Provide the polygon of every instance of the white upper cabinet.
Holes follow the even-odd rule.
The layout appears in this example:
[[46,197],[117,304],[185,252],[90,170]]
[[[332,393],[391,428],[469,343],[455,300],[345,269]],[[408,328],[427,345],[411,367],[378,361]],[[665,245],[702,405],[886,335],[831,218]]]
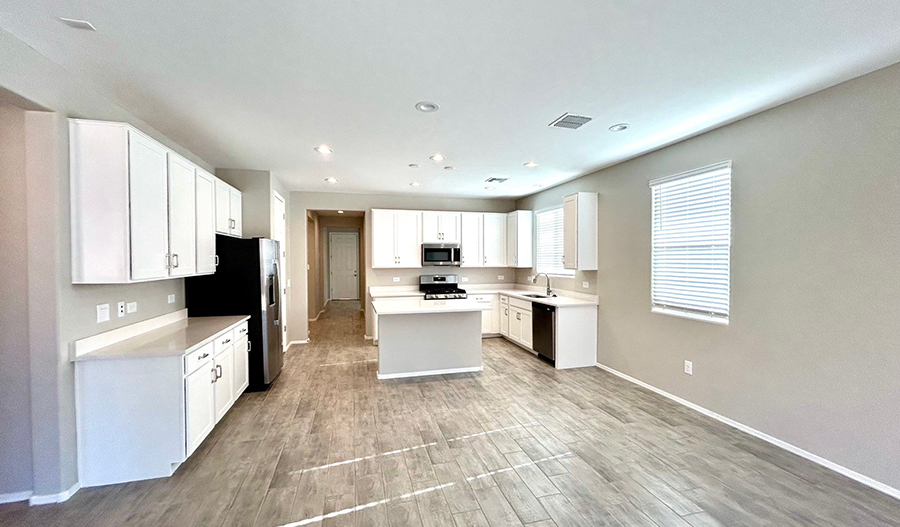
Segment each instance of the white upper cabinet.
[[167,277],[169,264],[168,230],[167,179],[167,152],[163,146],[140,133],[129,130],[129,188],[131,247],[131,280],[159,279]]
[[216,232],[223,234],[241,237],[242,233],[242,195],[238,190],[221,180],[217,179],[215,188],[216,226]]
[[483,252],[482,257],[483,267],[507,267],[507,214],[485,213],[483,216]]
[[[125,283],[181,277],[214,272],[215,256],[214,224],[215,214],[215,178],[179,155],[125,123],[69,119],[72,284],[100,284]],[[227,185],[225,206],[240,209],[240,193]],[[235,232],[241,233],[238,221]]]
[[197,167],[196,172],[195,200],[196,222],[196,273],[201,274],[214,273],[216,265],[215,224],[215,191],[216,177]]
[[232,236],[241,237],[242,235],[242,193],[236,189],[231,188],[229,198],[230,206],[229,208],[232,221],[230,233]]
[[580,192],[579,193],[565,197],[563,205],[564,223],[564,265],[565,269],[590,270],[598,270],[597,232],[598,226],[598,193]]
[[422,213],[422,243],[460,243],[461,235],[461,213],[447,212],[427,211]]
[[480,213],[462,213],[461,220],[461,267],[482,267],[484,260],[483,254],[484,214]]
[[196,250],[197,246],[196,229],[196,194],[195,165],[174,153],[168,152],[168,189],[169,193],[168,206],[169,252],[169,275],[174,277],[192,275],[196,273]]
[[421,267],[421,224],[422,216],[420,212],[410,211],[386,210],[372,209],[372,228],[373,268],[416,268]]
[[507,216],[507,266],[518,268],[531,268],[533,260],[533,211],[521,210],[510,212]]

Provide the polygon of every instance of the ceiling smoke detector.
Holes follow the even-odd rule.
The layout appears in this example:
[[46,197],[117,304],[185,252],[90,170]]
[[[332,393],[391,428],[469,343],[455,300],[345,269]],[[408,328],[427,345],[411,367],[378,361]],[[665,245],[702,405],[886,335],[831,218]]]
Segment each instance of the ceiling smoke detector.
[[77,29],[92,31],[96,31],[96,29],[90,22],[83,20],[72,19],[63,17],[59,17],[59,20],[68,26]]
[[508,178],[496,177],[491,177],[487,179],[484,181],[487,183],[503,183],[508,180]]
[[549,124],[550,127],[572,129],[577,129],[593,119],[589,117],[576,115],[568,113],[566,113]]

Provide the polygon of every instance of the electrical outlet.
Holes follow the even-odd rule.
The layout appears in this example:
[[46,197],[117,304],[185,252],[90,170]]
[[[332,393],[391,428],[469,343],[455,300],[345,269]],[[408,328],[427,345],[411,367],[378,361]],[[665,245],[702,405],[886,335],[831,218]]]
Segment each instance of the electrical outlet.
[[527,275],[527,281],[530,282],[534,279],[534,276],[533,275],[529,275],[528,277]]
[[590,286],[588,281],[583,281],[582,283],[582,287],[585,289],[589,289]]
[[690,375],[692,375],[693,371],[693,366],[691,361],[684,360],[684,373]]
[[137,302],[129,302],[128,304],[127,302],[126,310],[129,314],[137,312],[138,308]]
[[498,275],[498,280],[502,280],[501,281],[505,279],[505,276],[503,275]]
[[396,282],[400,282],[400,277],[394,277],[393,276],[392,281],[396,283]]
[[467,277],[462,277],[461,280],[463,282],[468,282],[469,280],[469,278]]
[[168,303],[170,304],[174,304],[175,302],[176,297],[175,294],[172,294],[168,295]]
[[126,311],[126,306],[124,301],[120,301],[117,305],[117,313],[118,317],[122,317],[125,315]]
[[108,303],[106,304],[96,305],[97,323],[105,322],[110,320],[110,307]]

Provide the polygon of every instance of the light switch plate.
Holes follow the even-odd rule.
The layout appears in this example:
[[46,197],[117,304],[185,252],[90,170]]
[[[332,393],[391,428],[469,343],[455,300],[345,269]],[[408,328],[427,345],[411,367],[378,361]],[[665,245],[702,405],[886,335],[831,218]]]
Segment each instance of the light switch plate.
[[582,283],[582,287],[586,289],[588,289],[590,286],[588,281],[583,281]]
[[692,362],[690,361],[685,360],[684,363],[684,373],[690,375],[692,375]]
[[169,295],[168,296],[168,303],[170,304],[174,304],[175,302],[175,294],[171,294]]
[[469,278],[467,277],[462,277],[461,280],[463,282],[468,282],[469,280]]
[[110,307],[108,303],[106,304],[101,304],[96,306],[97,318],[97,323],[105,322],[110,320]]
[[503,275],[498,275],[498,280],[502,280],[501,281],[505,279],[505,276]]
[[137,312],[138,307],[137,302],[129,302],[128,304],[127,302],[126,310],[129,314]]
[[125,316],[126,310],[126,306],[124,301],[120,301],[117,305],[117,317],[121,317]]
[[400,282],[400,277],[393,277],[392,281],[395,282]]

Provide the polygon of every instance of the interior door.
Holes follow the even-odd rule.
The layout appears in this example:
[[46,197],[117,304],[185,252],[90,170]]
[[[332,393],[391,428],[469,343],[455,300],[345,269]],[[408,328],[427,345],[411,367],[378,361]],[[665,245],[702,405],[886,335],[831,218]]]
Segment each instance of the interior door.
[[398,264],[397,267],[410,268],[416,268],[421,267],[421,213],[409,211],[396,211],[396,223],[395,240],[397,247]]
[[185,382],[186,414],[187,442],[186,448],[188,456],[194,451],[213,428],[216,421],[215,394],[214,385],[216,373],[212,361],[186,377]]
[[194,165],[179,156],[170,152],[168,156],[168,218],[170,263],[169,276],[188,276],[196,273],[196,230],[195,169]]
[[129,185],[131,248],[131,279],[136,280],[167,278],[169,261],[168,234],[167,157],[167,150],[153,140],[129,130]]
[[483,214],[483,267],[506,267],[507,247],[507,218],[506,214]]
[[230,195],[231,187],[221,180],[215,179],[215,202],[216,232],[223,234],[230,234],[231,230],[231,222],[230,207],[231,199]]
[[483,214],[477,213],[462,213],[461,240],[461,267],[483,267],[482,249],[483,243]]
[[280,299],[282,343],[286,351],[288,342],[287,335],[286,315],[287,303],[286,297],[287,291],[287,280],[284,275],[287,269],[286,262],[286,208],[284,199],[278,193],[273,191],[273,236],[275,240],[279,242],[278,268],[280,273],[279,282],[281,298]]
[[215,178],[201,169],[196,170],[196,185],[195,189],[196,195],[196,250],[197,254],[196,261],[196,272],[200,274],[215,272],[216,263],[215,252],[215,236],[216,230],[215,219]]
[[242,194],[235,189],[230,189],[230,193],[229,197],[230,203],[230,208],[229,206],[232,222],[232,227],[230,233],[235,236],[240,237],[242,236]]
[[330,298],[337,300],[354,300],[359,299],[359,270],[358,233],[347,233],[331,232],[329,236]]
[[235,389],[234,382],[234,346],[230,346],[215,357],[214,361],[217,378],[215,385],[215,395],[216,421],[220,420],[227,412],[233,402]]

